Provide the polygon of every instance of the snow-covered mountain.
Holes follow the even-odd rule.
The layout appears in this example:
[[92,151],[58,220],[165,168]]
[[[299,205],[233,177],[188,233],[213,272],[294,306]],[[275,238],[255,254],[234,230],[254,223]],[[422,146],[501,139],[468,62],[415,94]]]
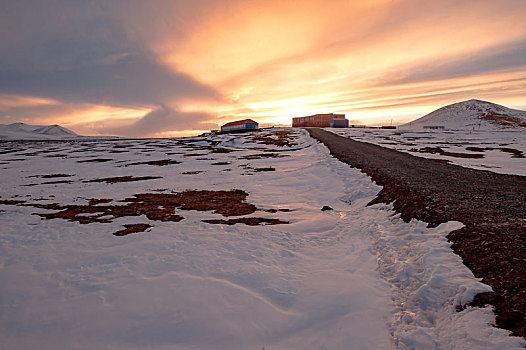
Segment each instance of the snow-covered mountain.
[[444,127],[446,129],[469,130],[497,130],[519,128],[526,128],[526,111],[511,109],[500,105],[480,100],[473,99],[449,105],[438,109],[418,119],[399,127],[402,128]]
[[19,139],[27,140],[48,139],[59,139],[80,137],[81,136],[72,131],[59,125],[30,125],[23,123],[15,123],[7,125],[0,124],[0,139],[8,140]]

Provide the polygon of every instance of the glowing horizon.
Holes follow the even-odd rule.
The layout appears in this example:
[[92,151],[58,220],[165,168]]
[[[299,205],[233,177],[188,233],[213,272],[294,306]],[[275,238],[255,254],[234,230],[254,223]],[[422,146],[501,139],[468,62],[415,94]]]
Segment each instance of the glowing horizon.
[[[249,117],[261,123],[290,124],[293,117],[322,113],[344,113],[348,119],[370,125],[406,123],[442,106],[474,98],[486,100],[513,108],[526,108],[526,22],[526,3],[519,1],[420,1],[414,0],[334,1],[329,4],[314,0],[282,2],[257,0],[227,2],[198,0],[194,2],[155,0],[149,3],[131,2],[124,7],[117,2],[105,2],[100,7],[87,4],[70,4],[57,8],[40,3],[7,5],[9,16],[0,14],[0,47],[6,55],[0,61],[0,123],[17,122],[60,124],[80,133],[131,136],[187,135],[213,129],[226,122]],[[33,23],[25,28],[18,23]]]

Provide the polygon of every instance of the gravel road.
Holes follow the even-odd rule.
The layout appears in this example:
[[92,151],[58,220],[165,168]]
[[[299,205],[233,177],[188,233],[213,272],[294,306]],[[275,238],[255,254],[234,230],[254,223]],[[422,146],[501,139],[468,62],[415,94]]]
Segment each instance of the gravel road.
[[405,221],[415,218],[426,222],[431,226],[436,226],[443,222],[454,220],[464,223],[465,227],[449,234],[448,239],[453,242],[453,249],[473,272],[476,277],[483,278],[483,282],[491,286],[495,292],[475,297],[474,305],[491,304],[495,306],[498,326],[511,330],[514,335],[526,336],[526,176],[506,175],[485,171],[466,168],[431,159],[422,158],[372,144],[351,140],[317,128],[308,128],[310,135],[327,146],[334,157],[361,170],[370,176],[375,182],[384,187],[372,204],[380,202],[392,203]]

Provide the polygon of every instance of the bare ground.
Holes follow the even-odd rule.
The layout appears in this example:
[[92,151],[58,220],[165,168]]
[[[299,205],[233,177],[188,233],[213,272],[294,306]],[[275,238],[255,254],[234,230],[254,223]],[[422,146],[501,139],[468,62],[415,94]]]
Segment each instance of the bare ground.
[[526,177],[472,169],[414,156],[372,144],[351,140],[317,128],[307,129],[312,137],[324,143],[334,157],[363,171],[384,188],[371,203],[392,203],[396,211],[400,213],[403,220],[408,221],[414,218],[427,222],[430,227],[453,220],[462,222],[466,227],[449,233],[448,238],[453,244],[452,248],[477,277],[493,288],[494,293],[479,294],[471,305],[495,305],[496,321],[498,326],[512,331],[514,335],[526,337]]

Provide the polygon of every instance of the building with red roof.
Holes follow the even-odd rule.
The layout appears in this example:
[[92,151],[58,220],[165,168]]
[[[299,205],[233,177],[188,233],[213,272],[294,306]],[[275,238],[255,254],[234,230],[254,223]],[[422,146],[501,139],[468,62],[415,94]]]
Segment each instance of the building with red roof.
[[227,123],[222,126],[221,127],[221,132],[239,131],[244,130],[249,130],[258,129],[258,123],[256,122],[251,119],[243,119],[245,120],[241,120]]

